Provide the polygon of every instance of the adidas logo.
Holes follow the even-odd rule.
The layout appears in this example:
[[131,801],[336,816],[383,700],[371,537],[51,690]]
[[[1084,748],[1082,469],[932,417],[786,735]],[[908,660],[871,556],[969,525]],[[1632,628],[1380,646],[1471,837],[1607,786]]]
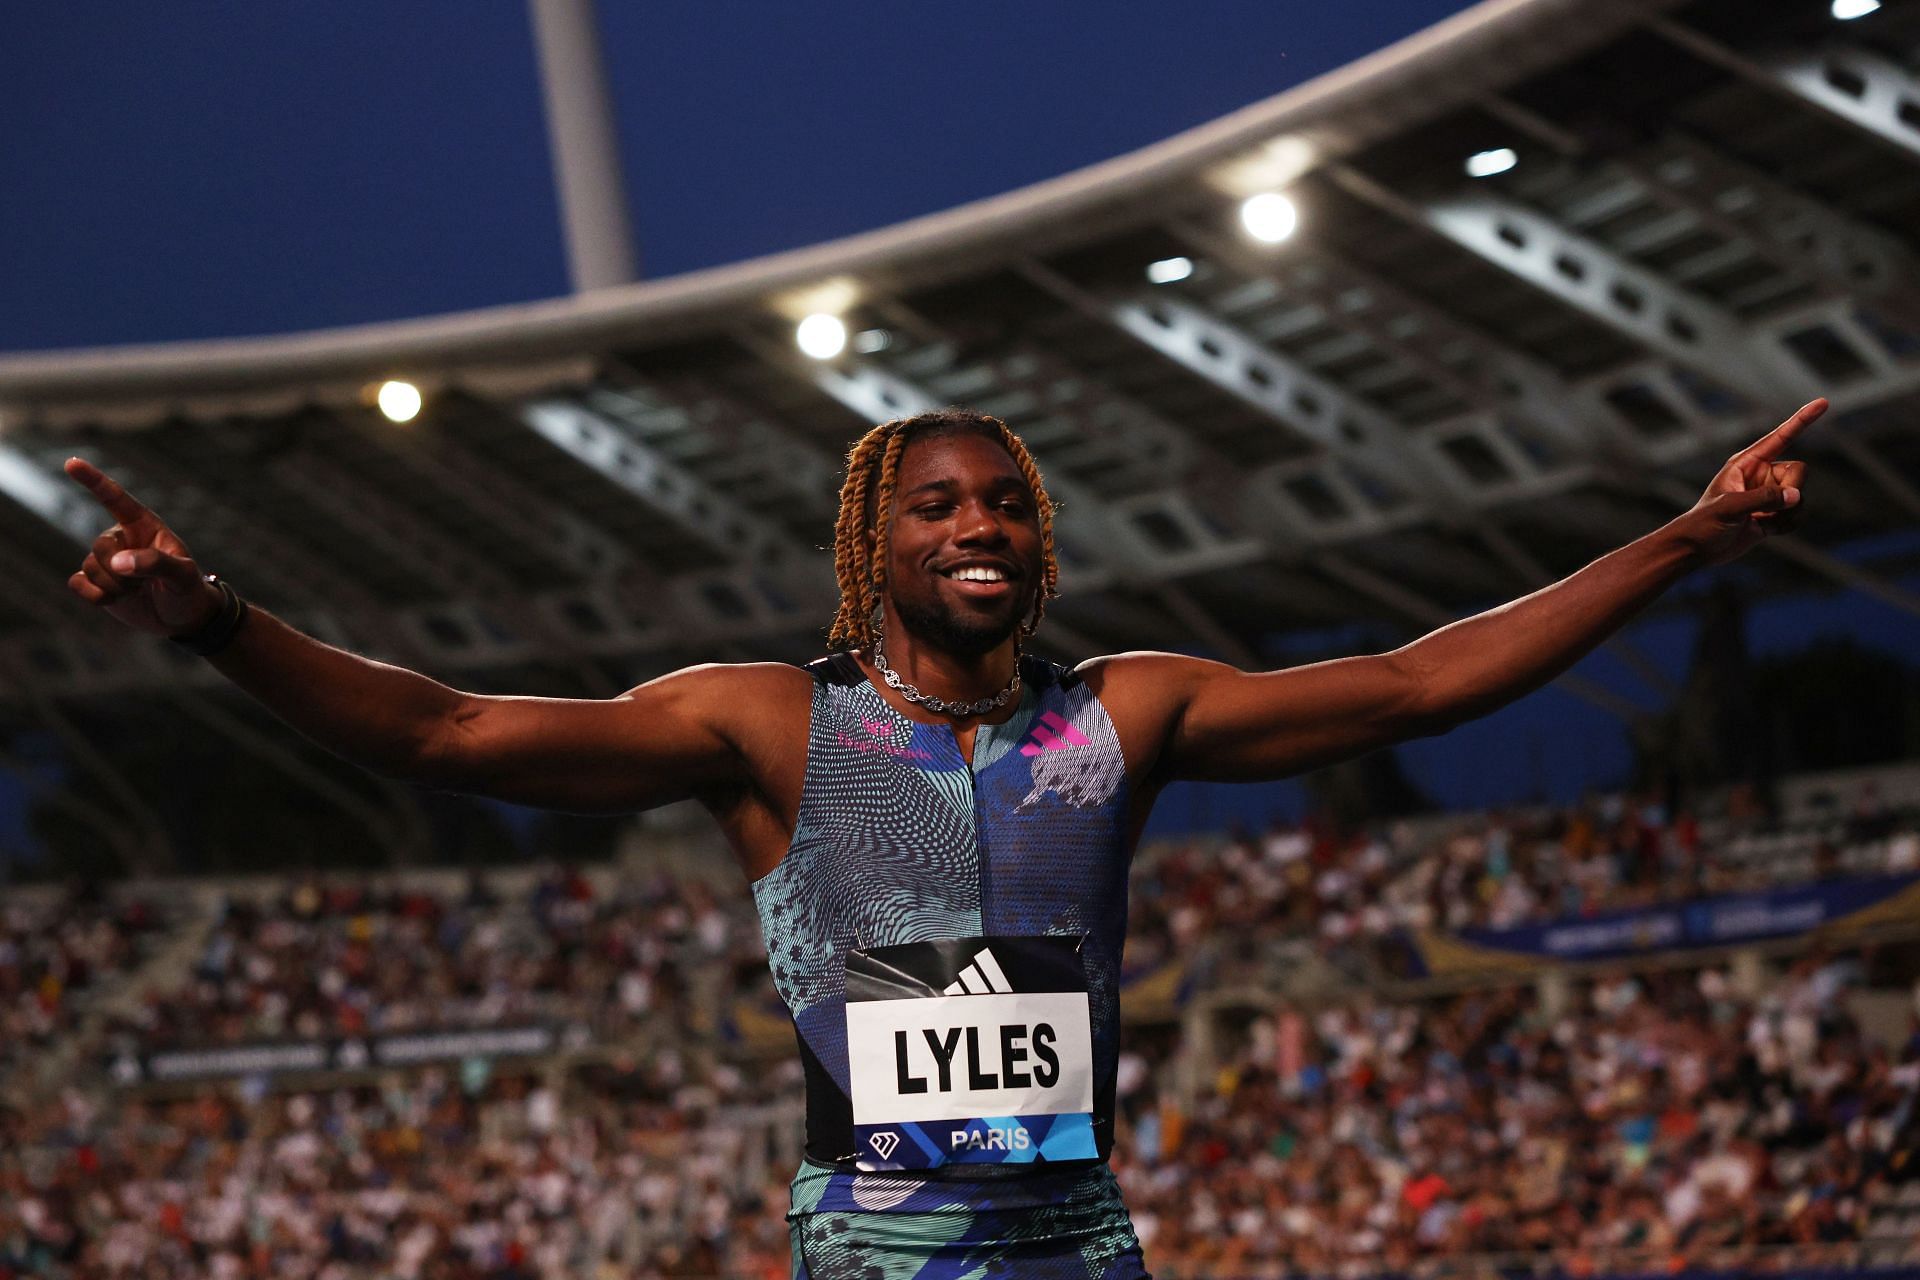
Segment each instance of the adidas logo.
[[889,1159],[901,1140],[896,1132],[889,1130],[884,1130],[873,1134],[869,1138],[869,1143],[872,1148],[882,1160]]
[[983,948],[961,972],[958,978],[944,989],[945,995],[1005,993],[1012,993],[1011,984],[989,949]]
[[1020,754],[1030,757],[1038,756],[1044,751],[1061,751],[1077,746],[1091,746],[1091,742],[1080,730],[1055,712],[1047,711],[1038,717],[1025,742],[1019,748]]

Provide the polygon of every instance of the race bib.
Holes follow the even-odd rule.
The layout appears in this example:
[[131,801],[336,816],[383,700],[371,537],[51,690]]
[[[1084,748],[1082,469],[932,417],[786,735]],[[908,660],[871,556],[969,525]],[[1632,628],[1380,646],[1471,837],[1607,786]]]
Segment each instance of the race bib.
[[852,950],[846,961],[846,1011],[852,1109],[858,1168],[873,1170],[921,1169],[952,1163],[1012,1163],[1097,1158],[1093,1124],[1093,1060],[1089,1002],[1078,937],[990,937],[917,943]]

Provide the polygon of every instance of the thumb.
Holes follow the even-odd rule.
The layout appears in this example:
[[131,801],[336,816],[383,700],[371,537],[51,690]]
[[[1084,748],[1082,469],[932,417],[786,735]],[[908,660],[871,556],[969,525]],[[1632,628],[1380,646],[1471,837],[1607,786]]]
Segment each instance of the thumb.
[[1784,511],[1798,505],[1801,491],[1796,487],[1769,483],[1747,490],[1721,495],[1715,503],[1716,513],[1724,516],[1741,517],[1755,513]]
[[148,547],[117,552],[111,557],[108,567],[112,572],[130,578],[155,580],[163,589],[178,595],[199,588],[201,575],[191,560]]

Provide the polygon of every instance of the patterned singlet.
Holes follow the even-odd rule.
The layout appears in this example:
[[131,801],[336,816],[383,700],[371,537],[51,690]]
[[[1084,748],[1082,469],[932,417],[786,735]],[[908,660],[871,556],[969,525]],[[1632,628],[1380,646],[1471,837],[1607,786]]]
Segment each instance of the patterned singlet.
[[1119,973],[1127,910],[1127,785],[1118,737],[1101,704],[1073,672],[1026,657],[1018,712],[1003,725],[978,725],[970,767],[950,726],[916,723],[892,709],[844,653],[816,661],[805,780],[794,838],[782,863],[753,885],[775,984],[795,1024],[807,1085],[807,1160],[793,1183],[794,1276],[812,1279],[1013,1276],[1052,1280],[1131,1280],[1145,1275],[1137,1242],[1106,1160],[1111,1150],[1119,1029]]

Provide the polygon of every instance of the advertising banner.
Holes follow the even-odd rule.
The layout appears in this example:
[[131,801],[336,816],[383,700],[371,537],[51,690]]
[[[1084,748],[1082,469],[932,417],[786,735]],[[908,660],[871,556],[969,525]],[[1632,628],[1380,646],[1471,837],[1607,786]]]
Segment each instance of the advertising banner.
[[1680,949],[1720,946],[1821,932],[1835,938],[1874,925],[1900,920],[1920,921],[1920,872],[1825,881],[1759,892],[1695,899],[1656,907],[1608,912],[1505,929],[1473,928],[1453,932],[1421,931],[1405,934],[1418,976],[1491,971],[1521,972],[1547,963],[1596,961]]
[[118,1055],[109,1062],[109,1074],[120,1085],[216,1079],[288,1072],[353,1071],[468,1059],[544,1055],[564,1045],[572,1047],[583,1041],[585,1028],[572,1028],[564,1035],[550,1025],[437,1030],[323,1040],[262,1042],[236,1045]]

